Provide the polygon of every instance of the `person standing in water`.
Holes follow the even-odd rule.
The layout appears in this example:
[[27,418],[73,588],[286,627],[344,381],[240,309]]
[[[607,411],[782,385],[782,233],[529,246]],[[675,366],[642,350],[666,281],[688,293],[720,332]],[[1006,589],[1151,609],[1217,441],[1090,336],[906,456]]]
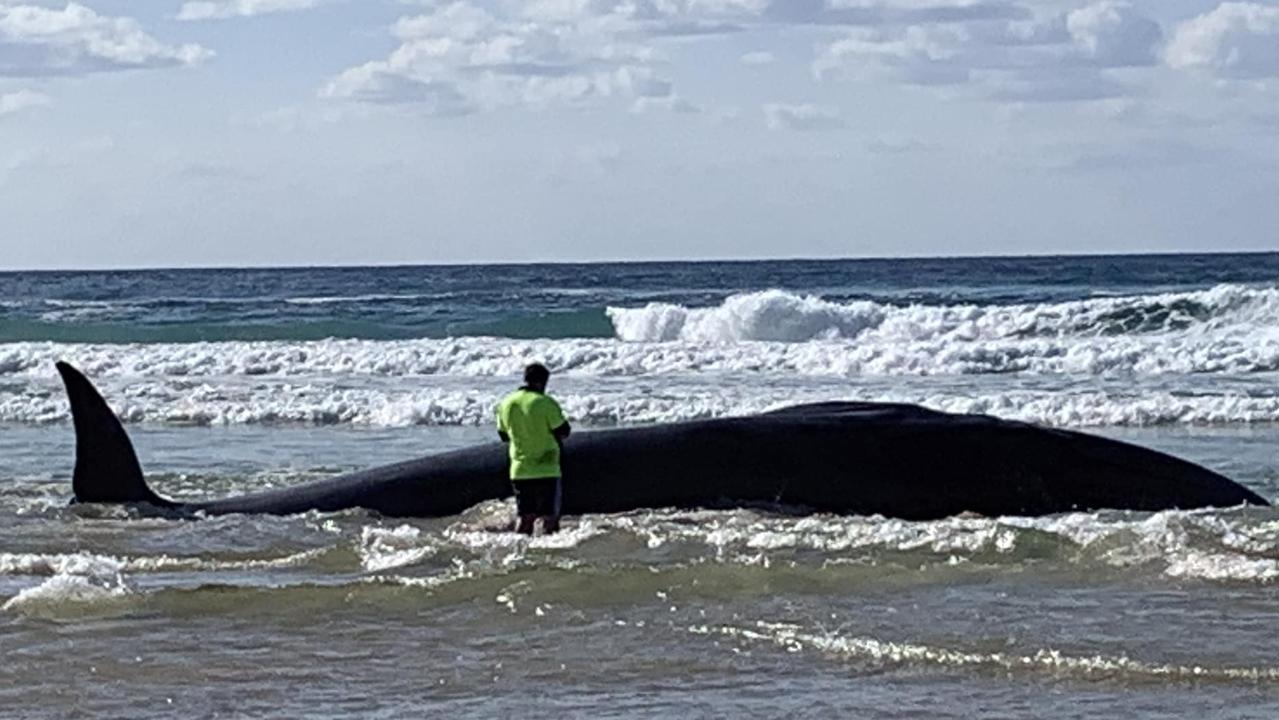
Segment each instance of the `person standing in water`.
[[551,372],[544,366],[535,362],[524,369],[524,385],[504,398],[497,407],[498,434],[509,446],[510,476],[517,504],[516,532],[532,536],[536,520],[543,520],[543,533],[550,534],[558,531],[561,511],[562,479],[560,460],[563,441],[569,437],[571,429],[558,403],[545,392]]

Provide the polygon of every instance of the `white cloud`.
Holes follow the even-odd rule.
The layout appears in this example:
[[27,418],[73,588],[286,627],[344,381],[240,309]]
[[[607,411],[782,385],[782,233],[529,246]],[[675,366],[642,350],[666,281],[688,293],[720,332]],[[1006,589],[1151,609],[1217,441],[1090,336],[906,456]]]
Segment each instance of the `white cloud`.
[[773,103],[765,105],[763,109],[767,126],[771,129],[787,129],[801,131],[829,130],[840,127],[843,123],[839,110],[836,108],[808,103],[798,104],[788,104]]
[[176,18],[180,20],[222,19],[236,17],[250,17],[267,14],[286,12],[293,12],[310,9],[321,4],[327,0],[190,0],[182,5]]
[[932,85],[963,83],[970,79],[973,65],[985,64],[975,62],[967,45],[971,36],[955,27],[912,26],[899,30],[855,29],[847,36],[828,45],[813,64],[815,74],[821,77],[849,76],[855,78],[886,72],[909,84]]
[[1105,67],[1141,66],[1155,64],[1158,58],[1158,46],[1162,39],[1162,31],[1158,23],[1135,12],[1128,3],[1107,1],[1093,4],[1068,13],[1066,17],[1066,26],[1077,47],[1090,59]]
[[344,99],[377,104],[416,104],[429,114],[445,116],[466,114],[473,112],[475,108],[453,83],[413,77],[393,69],[386,63],[374,62],[346,70],[321,90],[321,97],[333,99]]
[[957,87],[964,91],[957,96],[990,99],[1002,102],[1088,101],[1125,95],[1136,90],[1110,77],[1109,69],[1156,65],[1162,32],[1158,23],[1136,12],[1128,3],[1104,0],[1066,12],[1045,15],[1031,20],[997,20],[966,23],[957,22],[857,28],[826,46],[813,64],[814,73],[820,78],[876,79],[889,78],[908,85]]
[[52,102],[50,97],[42,93],[24,89],[14,92],[0,95],[0,117],[16,113],[33,108],[48,106]]
[[73,2],[60,9],[24,4],[0,5],[0,76],[33,77],[56,75],[75,75],[116,70],[180,66],[195,64],[211,56],[211,52],[197,45],[168,46],[147,34],[132,18],[104,16],[85,6]]
[[1181,23],[1177,28],[1165,52],[1165,60],[1171,67],[1181,69],[1202,69],[1215,72],[1224,77],[1248,79],[1253,78],[1279,77],[1279,7],[1247,2],[1226,2],[1212,11]]
[[765,17],[774,22],[793,23],[866,26],[972,22],[996,20],[1009,20],[1027,17],[1029,13],[1024,7],[1008,0],[770,0],[764,12]]
[[576,22],[590,20],[650,36],[721,34],[770,25],[831,26],[868,26],[972,22],[1021,19],[1030,16],[1030,11],[1013,0],[537,0],[526,5],[522,16],[536,22]]
[[452,2],[423,15],[400,18],[395,25],[393,32],[394,36],[405,41],[436,37],[468,42],[480,40],[496,26],[498,20],[487,11],[465,2]]
[[[503,18],[468,2],[452,2],[420,15],[399,19],[392,32],[401,44],[387,58],[344,71],[321,91],[323,97],[382,103],[412,103],[427,106],[428,111],[449,114],[516,105],[583,104],[618,99],[632,102],[639,110],[664,104],[681,111],[693,106],[676,98],[672,83],[656,71],[652,49],[623,34],[619,28],[590,19],[529,22],[528,17]],[[546,16],[575,18],[583,12],[583,2],[542,3],[532,9]]]
[[537,0],[526,5],[522,13],[525,19],[540,23],[578,23],[639,35],[658,36],[690,36],[736,32],[742,30],[744,24],[760,21],[768,6],[768,0]]
[[[441,108],[443,114],[522,105],[624,103],[640,113],[651,109],[692,110],[698,105],[682,96],[667,75],[665,52],[675,36],[751,29],[752,33],[808,33],[817,38],[830,37],[830,27],[844,26],[843,36],[825,41],[811,67],[817,77],[949,88],[948,96],[1009,102],[1082,102],[1141,95],[1140,68],[1159,65],[1164,37],[1160,24],[1122,0],[1057,2],[1047,8],[1021,0],[541,0],[487,4],[468,0],[426,3],[428,11],[396,22],[392,35],[401,43],[388,57],[343,72],[320,93],[325,97],[382,103],[414,103]],[[760,50],[738,56],[742,65],[757,66],[778,62],[772,53]]]

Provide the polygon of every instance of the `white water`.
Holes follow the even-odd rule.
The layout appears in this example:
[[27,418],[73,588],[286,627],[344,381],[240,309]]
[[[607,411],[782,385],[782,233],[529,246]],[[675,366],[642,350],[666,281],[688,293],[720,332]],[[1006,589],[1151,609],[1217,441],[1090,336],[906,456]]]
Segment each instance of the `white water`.
[[1118,676],[1181,680],[1271,682],[1279,680],[1279,667],[1221,667],[1143,662],[1124,655],[1073,655],[1049,648],[1042,648],[1027,654],[974,651],[848,635],[821,629],[808,629],[796,624],[759,621],[749,626],[689,626],[688,631],[695,635],[717,635],[748,643],[761,643],[777,645],[792,653],[811,651],[862,661],[883,667],[918,665],[947,668],[976,667],[1007,673],[1037,672],[1066,677],[1101,678]]
[[1210,290],[1096,298],[1055,303],[999,305],[911,305],[902,307],[867,301],[836,303],[815,296],[799,295],[777,289],[734,295],[718,307],[694,308],[658,303],[639,308],[610,308],[608,312],[620,339],[631,341],[674,341],[732,342],[753,340],[791,342],[840,338],[882,343],[937,341],[959,343],[1031,337],[1089,337],[1104,334],[1142,335],[1235,329],[1248,332],[1279,319],[1279,289],[1220,284]]
[[350,340],[123,345],[62,345],[51,343],[11,343],[0,346],[0,377],[46,374],[49,359],[61,355],[74,359],[95,376],[343,375],[389,377],[428,375],[479,377],[513,374],[529,359],[542,359],[558,371],[588,375],[630,376],[697,371],[779,373],[819,376],[1063,373],[1154,375],[1164,373],[1248,373],[1279,369],[1279,289],[1224,285],[1205,291],[1117,298],[1109,297],[1053,304],[993,306],[893,306],[867,302],[840,304],[774,290],[734,296],[715,308],[693,309],[667,305],[608,310],[617,331],[617,339],[520,340],[472,337],[394,341]]
[[329,546],[256,558],[239,558],[216,554],[117,556],[84,552],[0,553],[0,577],[29,579],[29,584],[3,603],[0,611],[51,618],[114,612],[147,594],[138,588],[138,579],[177,574],[225,578],[218,573],[298,568],[300,582],[309,582],[326,557],[354,556],[360,571],[378,582],[430,587],[504,573],[515,567],[573,568],[586,563],[706,563],[763,567],[808,564],[819,570],[843,564],[928,571],[969,563],[1010,569],[1047,562],[1073,574],[1142,573],[1174,580],[1267,586],[1279,579],[1279,524],[1267,514],[1237,510],[1169,511],[1147,515],[1116,512],[1080,513],[1043,518],[958,517],[928,522],[912,522],[880,517],[777,517],[749,511],[640,511],[615,515],[589,515],[572,521],[562,534],[531,539],[485,529],[511,512],[507,502],[488,502],[443,526],[389,521],[366,524],[355,518],[324,521],[333,538]]
[[299,423],[383,426],[488,424],[495,399],[516,382],[524,364],[539,359],[556,372],[553,390],[576,420],[587,425],[669,421],[751,413],[800,402],[851,399],[921,403],[945,411],[986,413],[1057,426],[1253,423],[1279,421],[1279,289],[1226,285],[1203,291],[1002,306],[893,306],[863,301],[844,304],[773,290],[733,296],[717,307],[695,309],[660,304],[610,311],[617,339],[519,340],[477,337],[381,341],[343,340],[114,345],[34,342],[0,344],[0,422],[41,423],[65,420],[65,403],[50,361],[70,359],[98,383],[125,421],[213,425]]
[[[969,382],[932,387],[918,383],[856,383],[825,382],[768,384],[733,376],[647,378],[625,383],[586,378],[563,381],[551,389],[577,423],[596,426],[675,421],[756,413],[799,403],[832,400],[866,400],[916,403],[948,412],[985,414],[1055,426],[1140,426],[1182,424],[1266,423],[1279,421],[1279,395],[1272,387],[1225,381],[1192,393],[1136,381],[1103,389],[1069,380],[1041,385]],[[410,381],[394,386],[378,383],[360,384],[324,378],[203,378],[198,382],[162,377],[139,381],[109,376],[97,383],[119,416],[127,423],[147,422],[205,426],[292,423],[394,427],[421,425],[486,425],[491,422],[495,401],[517,381],[503,378],[468,381]],[[0,388],[0,422],[45,423],[66,421],[66,401],[54,378]]]

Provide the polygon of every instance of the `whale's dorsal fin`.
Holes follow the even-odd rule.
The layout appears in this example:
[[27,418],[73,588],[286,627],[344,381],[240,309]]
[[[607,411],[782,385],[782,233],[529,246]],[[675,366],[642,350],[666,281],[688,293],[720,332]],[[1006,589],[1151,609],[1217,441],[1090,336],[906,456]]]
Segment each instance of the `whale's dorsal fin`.
[[56,366],[62,378],[70,403],[76,437],[76,460],[73,478],[73,488],[77,502],[92,503],[149,503],[162,506],[169,504],[157,496],[145,483],[139,461],[129,437],[119,420],[90,381],[74,367],[64,362],[58,362]]

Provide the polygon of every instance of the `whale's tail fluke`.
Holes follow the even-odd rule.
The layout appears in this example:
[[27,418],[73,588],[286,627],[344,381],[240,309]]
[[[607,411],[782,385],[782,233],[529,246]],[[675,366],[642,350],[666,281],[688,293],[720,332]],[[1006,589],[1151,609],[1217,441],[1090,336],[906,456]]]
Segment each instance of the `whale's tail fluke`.
[[64,362],[58,362],[56,366],[63,380],[70,403],[76,437],[76,460],[73,478],[73,488],[77,502],[92,503],[148,503],[159,506],[170,505],[146,485],[138,459],[129,437],[119,420],[90,381],[74,367]]

